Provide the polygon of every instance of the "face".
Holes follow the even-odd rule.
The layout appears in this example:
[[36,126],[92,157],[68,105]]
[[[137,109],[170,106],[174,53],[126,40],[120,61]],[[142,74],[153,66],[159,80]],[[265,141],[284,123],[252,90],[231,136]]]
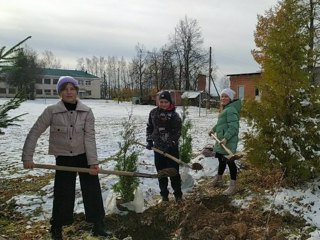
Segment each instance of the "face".
[[170,103],[168,100],[164,99],[160,99],[159,102],[159,107],[162,109],[166,110],[168,107],[169,109]]
[[59,94],[62,100],[67,103],[76,103],[77,99],[77,88],[72,84],[68,83],[64,88],[64,89],[60,91],[60,94]]
[[231,100],[227,94],[223,93],[220,97],[221,104],[224,106],[230,103]]

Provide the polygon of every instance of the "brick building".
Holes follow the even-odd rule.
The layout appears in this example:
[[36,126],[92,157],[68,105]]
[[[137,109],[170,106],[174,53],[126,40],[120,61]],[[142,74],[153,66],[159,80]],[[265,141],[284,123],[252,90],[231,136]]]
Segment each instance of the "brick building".
[[249,98],[258,100],[260,99],[259,82],[261,79],[261,72],[258,72],[254,73],[250,73],[232,74],[226,75],[229,77],[230,81],[230,88],[234,90],[236,93],[236,97],[240,99],[249,99]]

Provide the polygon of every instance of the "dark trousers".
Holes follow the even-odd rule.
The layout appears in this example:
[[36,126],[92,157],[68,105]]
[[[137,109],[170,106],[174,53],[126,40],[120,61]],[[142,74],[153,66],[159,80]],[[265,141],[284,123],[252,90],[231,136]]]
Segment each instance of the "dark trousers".
[[223,175],[224,172],[226,168],[226,166],[227,164],[229,168],[230,176],[231,180],[236,180],[237,176],[237,168],[235,162],[236,161],[230,161],[221,154],[220,153],[216,153],[216,157],[217,157],[219,162],[218,171],[218,175]]
[[[73,214],[75,198],[75,191],[77,172],[56,171],[54,185],[54,194],[52,215],[51,224],[53,225],[60,226],[72,224],[73,220]],[[86,221],[94,223],[102,221],[105,215],[99,179],[97,175],[91,175],[88,173],[78,173],[79,175],[81,189],[86,218]],[[87,159],[85,153],[74,157],[64,156],[58,156],[56,159],[56,164],[62,166],[66,166],[88,168]]]
[[[171,187],[172,187],[174,191],[174,195],[177,199],[182,197],[181,184],[181,178],[179,172],[179,164],[169,158],[167,158],[160,154],[156,152],[154,152],[155,165],[156,167],[157,172],[158,172],[163,169],[168,168],[175,168],[178,174],[173,177],[170,177]],[[160,190],[160,193],[162,197],[168,197],[169,193],[168,188],[168,177],[160,177],[162,178],[158,178]],[[170,148],[167,153],[178,158],[179,158],[179,152],[177,147],[175,148]]]

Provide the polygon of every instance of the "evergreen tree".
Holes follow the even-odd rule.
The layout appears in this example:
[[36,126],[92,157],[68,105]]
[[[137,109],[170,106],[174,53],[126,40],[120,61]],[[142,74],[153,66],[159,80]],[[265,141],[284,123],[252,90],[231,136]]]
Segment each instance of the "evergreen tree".
[[301,12],[299,1],[293,0],[285,0],[276,7],[266,12],[266,16],[259,16],[255,36],[256,45],[258,49],[253,51],[254,58],[262,66],[262,80],[258,83],[261,91],[261,102],[251,101],[246,103],[244,112],[253,128],[252,132],[247,133],[245,137],[245,145],[248,155],[248,160],[264,167],[281,166],[286,173],[286,177],[293,182],[308,179],[320,171],[319,160],[319,153],[320,133],[318,129],[320,113],[319,88],[310,84],[310,74],[306,71],[307,61],[307,55],[308,33],[306,27],[308,19]]
[[26,41],[32,37],[30,36],[29,36],[17,44],[12,47],[8,50],[7,51],[5,46],[4,46],[0,48],[0,74],[6,72],[7,72],[13,69],[13,64],[17,57],[17,53],[20,51],[22,51],[22,48],[20,48],[20,45],[24,43]]
[[24,50],[19,51],[13,62],[13,67],[9,74],[8,83],[10,85],[18,88],[19,91],[24,91],[29,94],[28,98],[32,100],[35,99],[35,87],[36,79],[38,78],[42,71],[37,62],[37,55],[34,51],[30,50],[22,49]]
[[23,101],[25,101],[25,99],[23,96],[17,95],[15,98],[11,99],[3,104],[4,105],[0,105],[0,134],[4,134],[5,133],[1,131],[1,128],[7,128],[8,126],[19,125],[14,122],[21,121],[20,117],[26,114],[21,114],[17,116],[13,117],[9,117],[8,114],[9,111],[14,109],[18,108]]
[[[26,100],[25,95],[23,92],[19,92],[14,98],[6,102],[2,105],[0,105],[0,134],[4,134],[1,130],[1,128],[6,128],[13,125],[19,125],[13,122],[20,121],[20,119],[19,118],[26,114],[22,114],[11,118],[8,116],[8,112],[11,110],[18,108],[22,102]],[[13,69],[14,68],[13,64],[17,57],[17,52],[18,54],[21,50],[20,45],[26,41],[30,38],[30,36],[25,39],[6,51],[6,47],[1,47],[0,52],[0,74],[10,73]]]
[[182,104],[183,102],[182,121],[181,140],[180,146],[179,148],[180,156],[181,160],[187,163],[188,163],[191,161],[192,149],[192,137],[189,131],[192,127],[192,123],[191,123],[190,119],[187,118],[189,113],[188,112],[188,99],[183,99]]
[[[115,169],[121,171],[126,171],[133,172],[137,171],[137,162],[139,153],[135,149],[134,145],[138,142],[135,135],[135,130],[136,128],[132,119],[132,116],[130,115],[127,121],[122,123],[124,130],[121,134],[124,143],[119,143],[120,150],[116,155],[115,159],[117,162]],[[139,186],[139,181],[137,177],[119,176],[119,180],[113,187],[114,191],[120,194],[121,198],[126,202],[132,201],[134,198],[134,190]]]

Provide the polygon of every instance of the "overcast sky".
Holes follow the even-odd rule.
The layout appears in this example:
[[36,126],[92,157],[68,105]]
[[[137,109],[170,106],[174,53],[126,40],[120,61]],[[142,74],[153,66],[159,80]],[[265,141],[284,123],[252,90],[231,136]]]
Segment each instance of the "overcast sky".
[[27,45],[39,53],[48,50],[52,51],[57,58],[61,60],[62,65],[69,69],[75,68],[77,59],[81,57],[104,56],[124,57],[129,59],[135,55],[135,47],[138,43],[142,44],[149,50],[158,49],[168,43],[168,36],[173,33],[178,22],[186,16],[197,20],[202,32],[204,40],[204,47],[209,50],[210,45],[213,50],[213,57],[218,67],[218,76],[235,73],[255,72],[259,71],[259,67],[254,61],[250,52],[255,47],[253,35],[255,30],[258,14],[263,15],[265,11],[277,4],[278,0],[130,0],[57,0],[53,1],[39,0],[0,0],[0,46],[11,47],[31,34],[31,39],[27,41]]

